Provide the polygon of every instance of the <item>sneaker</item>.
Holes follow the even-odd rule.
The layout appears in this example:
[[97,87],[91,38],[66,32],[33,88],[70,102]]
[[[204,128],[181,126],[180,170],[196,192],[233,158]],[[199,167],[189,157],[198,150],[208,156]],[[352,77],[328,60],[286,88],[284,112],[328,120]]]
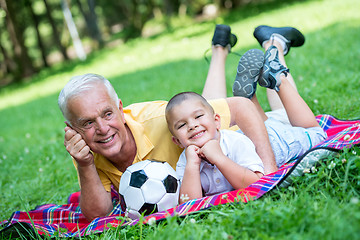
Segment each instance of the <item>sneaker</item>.
[[264,54],[261,50],[257,49],[251,49],[246,52],[240,59],[237,70],[237,74],[232,88],[234,96],[238,96],[245,97],[251,99],[255,93],[258,79],[264,62]]
[[286,77],[289,70],[289,69],[282,65],[279,60],[277,47],[273,46],[269,47],[265,54],[265,58],[264,65],[262,71],[261,76],[258,81],[260,86],[272,89],[279,91],[279,87],[281,83],[280,75],[284,73]]
[[232,35],[230,26],[218,24],[216,26],[212,40],[212,45],[219,45],[223,47],[227,47],[230,53],[232,47],[237,43],[237,39],[236,35],[233,34]]
[[259,26],[255,29],[253,34],[254,36],[262,47],[263,47],[263,45],[266,41],[270,40],[271,36],[274,34],[283,39],[286,45],[286,49],[284,49],[284,55],[287,55],[290,50],[291,47],[298,47],[303,45],[305,41],[305,37],[304,36],[300,31],[295,28],[291,27],[279,27],[279,28],[267,26],[266,25],[263,25]]

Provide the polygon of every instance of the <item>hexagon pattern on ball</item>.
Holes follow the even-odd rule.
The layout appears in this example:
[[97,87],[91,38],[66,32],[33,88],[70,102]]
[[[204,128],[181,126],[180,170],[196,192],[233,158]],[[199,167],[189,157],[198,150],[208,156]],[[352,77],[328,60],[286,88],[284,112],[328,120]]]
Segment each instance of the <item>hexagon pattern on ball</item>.
[[151,160],[145,160],[132,165],[126,169],[121,178],[119,188],[119,192],[123,199],[127,209],[123,209],[126,213],[127,216],[133,219],[139,218],[141,214],[148,215],[154,212],[167,210],[167,209],[175,207],[178,203],[180,185],[180,181],[175,171],[168,163]]

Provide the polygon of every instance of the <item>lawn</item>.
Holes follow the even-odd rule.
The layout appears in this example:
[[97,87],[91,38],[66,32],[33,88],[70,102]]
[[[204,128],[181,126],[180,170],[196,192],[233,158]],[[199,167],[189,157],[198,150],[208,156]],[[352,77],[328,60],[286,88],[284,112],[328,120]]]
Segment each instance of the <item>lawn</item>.
[[[174,30],[147,38],[139,39],[94,53],[84,62],[74,62],[57,66],[39,73],[33,80],[0,89],[0,221],[9,218],[15,210],[27,211],[43,203],[65,204],[69,194],[79,190],[76,172],[63,145],[63,135],[64,121],[57,105],[57,97],[61,89],[71,76],[91,72],[103,75],[111,81],[125,105],[137,102],[162,99],[167,100],[176,93],[182,91],[195,91],[200,93],[206,77],[208,66],[203,53],[209,48],[215,23],[229,24],[239,40],[233,52],[241,54],[250,48],[261,48],[251,34],[255,27],[262,24],[277,26],[296,26],[305,34],[306,40],[304,47],[292,49],[287,57],[287,63],[296,81],[300,93],[316,115],[326,113],[342,119],[360,119],[360,0],[334,0],[310,1],[291,1],[281,4],[272,3],[256,7],[251,6],[228,13],[213,21],[195,22],[190,19],[174,19]],[[280,189],[259,200],[251,203],[221,206],[182,219],[172,218],[153,226],[131,227],[106,232],[99,238],[172,239],[352,239],[360,238],[360,149],[356,148],[318,164],[316,173],[306,174],[286,189]],[[229,97],[239,58],[237,54],[229,54],[226,66],[227,87]],[[264,89],[259,88],[260,101],[265,109],[269,110]],[[336,167],[329,167],[332,160]]]

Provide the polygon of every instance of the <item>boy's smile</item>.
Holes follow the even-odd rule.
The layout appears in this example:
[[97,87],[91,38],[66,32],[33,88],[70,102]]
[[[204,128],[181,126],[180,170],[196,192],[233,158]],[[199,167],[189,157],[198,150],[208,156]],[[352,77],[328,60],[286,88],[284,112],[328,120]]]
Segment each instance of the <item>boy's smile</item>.
[[220,128],[220,116],[217,114],[215,114],[199,100],[192,98],[184,101],[177,105],[172,109],[170,118],[171,120],[171,127],[174,137],[173,139],[175,143],[185,148],[191,145],[195,145],[201,147],[208,141],[212,139],[218,139],[218,131]]

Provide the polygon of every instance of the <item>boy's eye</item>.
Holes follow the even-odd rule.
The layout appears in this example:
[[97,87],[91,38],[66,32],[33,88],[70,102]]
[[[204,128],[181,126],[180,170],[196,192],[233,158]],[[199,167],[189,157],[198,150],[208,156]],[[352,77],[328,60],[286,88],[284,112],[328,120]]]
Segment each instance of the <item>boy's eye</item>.
[[181,123],[183,124],[178,125],[177,129],[179,129],[183,127],[184,125],[185,127],[185,123]]
[[197,119],[203,116],[205,114],[200,114],[196,116],[195,119]]

